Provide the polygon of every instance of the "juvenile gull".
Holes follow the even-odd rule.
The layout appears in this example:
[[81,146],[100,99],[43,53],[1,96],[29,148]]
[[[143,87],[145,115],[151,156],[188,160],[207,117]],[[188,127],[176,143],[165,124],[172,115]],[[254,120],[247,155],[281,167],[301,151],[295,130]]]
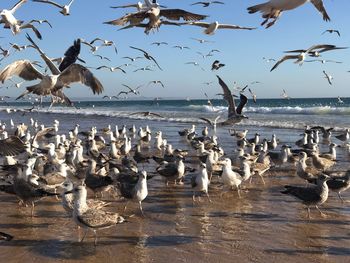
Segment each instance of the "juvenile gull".
[[328,194],[329,190],[328,188],[327,181],[331,178],[325,174],[321,174],[318,179],[317,181],[317,185],[315,186],[304,187],[296,186],[285,186],[285,190],[281,191],[281,193],[291,195],[302,201],[302,203],[306,205],[308,214],[308,218],[310,218],[310,206],[314,205],[318,211],[319,211],[322,216],[326,216],[322,212],[318,207],[320,205],[324,203],[328,198]]
[[125,221],[125,219],[117,213],[107,212],[100,209],[96,209],[88,207],[86,202],[87,196],[87,192],[85,186],[78,186],[73,190],[74,196],[74,201],[73,218],[77,225],[85,229],[84,237],[79,241],[82,242],[86,235],[88,230],[91,229],[94,233],[94,244],[97,245],[97,235],[96,230],[108,228],[116,225]]

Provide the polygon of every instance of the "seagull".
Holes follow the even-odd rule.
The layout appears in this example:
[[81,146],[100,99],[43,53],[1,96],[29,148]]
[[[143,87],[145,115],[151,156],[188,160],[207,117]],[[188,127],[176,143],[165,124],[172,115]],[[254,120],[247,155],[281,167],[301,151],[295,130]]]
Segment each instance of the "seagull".
[[14,35],[21,33],[21,29],[28,29],[26,28],[32,29],[35,34],[36,34],[37,38],[42,39],[42,37],[40,33],[36,28],[31,22],[25,24],[23,21],[17,20],[14,16],[14,14],[18,8],[22,6],[23,4],[27,2],[27,0],[21,0],[15,4],[10,10],[6,9],[3,9],[0,13],[0,24],[4,22],[4,28],[10,28],[10,29]]
[[323,72],[325,76],[326,80],[327,79],[329,84],[332,85],[332,83],[333,77],[327,73],[325,73],[327,72],[323,70]]
[[86,201],[87,197],[87,191],[85,187],[80,185],[76,187],[73,191],[74,195],[74,201],[73,218],[77,225],[85,229],[85,233],[83,237],[80,241],[81,242],[83,241],[89,228],[92,229],[94,233],[95,238],[94,240],[94,244],[97,245],[97,237],[96,230],[99,229],[109,228],[125,221],[125,219],[117,213],[107,212],[101,209],[95,209],[88,206]]
[[184,64],[190,65],[197,66],[195,67],[200,67],[202,71],[204,71],[206,70],[202,67],[201,67],[199,63],[194,61],[189,61],[191,62],[187,62]]
[[296,55],[287,55],[283,57],[271,68],[270,72],[277,68],[280,64],[287,60],[293,59],[297,59],[294,63],[301,65],[302,65],[307,55],[314,57],[318,57],[321,56],[321,53],[328,51],[339,49],[345,49],[348,47],[337,47],[334,45],[321,44],[319,45],[314,45],[309,48],[305,50],[303,49],[297,50],[285,51],[285,53],[300,53]]
[[38,51],[52,72],[52,75],[44,75],[36,69],[30,61],[26,60],[19,60],[10,64],[0,72],[0,80],[2,83],[14,75],[16,75],[27,81],[39,79],[42,81],[35,85],[27,87],[27,90],[16,99],[18,99],[30,93],[42,96],[51,95],[60,98],[71,105],[70,101],[62,91],[62,88],[72,83],[79,82],[84,84],[91,88],[94,94],[99,94],[103,92],[103,87],[99,80],[95,78],[93,74],[86,68],[78,64],[72,64],[63,71],[61,72],[55,65],[40,49],[27,34],[28,39]]
[[106,95],[101,98],[103,99],[110,99],[108,100],[116,99],[120,99],[116,96],[108,96]]
[[117,48],[114,42],[110,40],[104,40],[100,38],[96,38],[94,39],[89,43],[92,45],[97,41],[98,41],[102,42],[102,46],[107,46],[105,47],[113,46],[116,54],[118,54]]
[[141,85],[138,86],[134,89],[127,85],[123,84],[121,84],[125,87],[129,89],[129,91],[120,91],[117,96],[118,98],[120,94],[123,94],[128,95],[126,94],[132,93],[136,95],[138,95],[141,93],[137,90],[139,89],[143,86]]
[[150,66],[145,67],[139,68],[133,71],[133,72],[144,71],[153,71]]
[[41,24],[45,23],[49,25],[51,29],[52,27],[51,23],[47,20],[46,19],[44,20],[38,20],[34,19],[29,21],[30,24],[35,23]]
[[181,50],[186,49],[188,49],[189,51],[190,48],[186,46],[175,45],[174,47],[173,45],[173,48],[177,48]]
[[168,43],[166,42],[154,42],[150,45],[158,45],[156,46],[164,45],[168,45]]
[[125,75],[126,73],[126,71],[119,66],[115,67],[110,67],[103,65],[96,68],[96,70],[99,70],[105,68],[110,70],[110,72],[115,72],[113,71],[119,70],[123,72]]
[[337,102],[337,103],[342,104],[344,104],[344,102],[338,95]]
[[81,40],[79,39],[75,40],[74,41],[74,42],[72,46],[71,46],[65,51],[64,56],[62,60],[59,64],[59,68],[58,68],[61,72],[67,68],[70,65],[74,63],[78,60],[84,63],[85,63],[85,61],[79,58],[79,56],[81,48]]
[[255,93],[253,93],[253,92],[249,87],[248,90],[252,96],[253,102],[256,103],[257,101],[257,97]]
[[242,111],[245,105],[247,104],[248,100],[246,96],[242,93],[240,93],[240,102],[236,109],[234,100],[231,92],[225,82],[217,75],[217,76],[219,83],[223,90],[224,95],[223,96],[229,105],[228,112],[228,118],[224,121],[225,122],[217,123],[222,126],[227,125],[232,125],[238,123],[243,119],[249,118],[242,114]]
[[144,57],[133,57],[135,58],[130,57],[126,56],[128,57],[121,57],[127,59],[128,59],[132,62],[134,62],[138,59],[142,59]]
[[167,8],[166,6],[160,5],[155,1],[152,2],[148,0],[145,0],[144,3],[140,2],[138,2],[135,4],[131,4],[120,6],[111,6],[110,8],[118,9],[119,8],[127,8],[134,7],[139,11],[143,11],[148,10],[153,7],[158,7]]
[[196,41],[197,41],[202,44],[205,43],[214,43],[214,41],[211,41],[202,39],[194,38],[190,38],[192,39]]
[[327,30],[325,30],[322,34],[322,35],[326,33],[330,33],[330,34],[334,33],[338,33],[336,34],[340,37],[341,36],[339,30],[329,29]]
[[70,0],[70,2],[66,5],[61,5],[49,0],[32,0],[33,2],[37,2],[50,4],[55,6],[61,9],[60,12],[62,15],[66,16],[70,15],[70,7],[74,1],[75,0]]
[[263,61],[264,60],[268,63],[273,62],[271,61],[275,62],[277,60],[273,58],[267,58],[263,57]]
[[286,189],[280,193],[287,194],[294,196],[298,199],[300,200],[307,206],[308,218],[310,218],[310,207],[311,205],[315,205],[316,209],[320,212],[320,214],[324,216],[324,215],[318,207],[318,205],[320,205],[324,203],[328,198],[328,194],[329,190],[328,188],[327,181],[331,178],[325,174],[321,174],[318,179],[317,184],[317,186],[304,187],[296,186],[285,186]]
[[323,64],[328,63],[335,63],[339,64],[343,63],[343,62],[331,60],[326,60],[317,59],[313,60],[306,60],[303,62],[319,62]]
[[164,88],[165,88],[165,87],[162,81],[158,80],[152,80],[154,81],[150,81],[147,86],[149,86],[151,84],[156,84],[154,85],[159,84]]
[[96,54],[94,54],[94,56],[100,58],[102,61],[104,59],[110,61],[111,63],[111,59],[110,59],[107,57]]
[[[310,1],[315,7],[323,16],[323,21],[330,21],[330,18],[327,13],[323,4],[323,0],[295,0],[291,1],[285,0],[270,0],[270,1],[260,4],[253,6],[247,8],[249,15],[257,12],[261,12],[262,16],[265,20],[261,24],[262,26],[269,22],[265,27],[268,28],[275,24],[277,20],[281,15],[285,11],[291,10],[296,8]],[[274,19],[270,22],[269,21],[270,19]]]
[[204,192],[206,195],[210,203],[211,201],[208,192],[209,181],[208,174],[205,163],[200,163],[198,173],[193,174],[191,178],[191,183],[193,194],[192,199],[194,203],[196,195],[196,192]]
[[212,4],[222,4],[222,5],[226,3],[219,1],[207,1],[203,2],[205,1],[199,1],[201,2],[196,2],[190,5],[194,6],[192,5],[202,5],[204,7],[208,7]]
[[143,112],[135,112],[129,115],[141,115],[146,117],[150,116],[161,117],[159,118],[163,118],[165,117],[159,114],[147,111]]
[[[152,30],[157,30],[162,24],[175,25],[179,26],[181,24],[161,19],[162,16],[170,20],[180,20],[181,18],[186,21],[196,21],[205,19],[208,16],[204,15],[196,14],[180,9],[161,9],[158,7],[153,7],[144,11],[140,11],[136,13],[130,13],[120,18],[110,21],[104,22],[104,24],[116,25],[120,26],[124,26],[129,23],[130,24],[123,29],[137,26],[141,27],[145,27],[145,33],[148,34]],[[149,20],[147,24],[141,24],[145,19]]]
[[[15,43],[10,43],[11,47],[15,49],[16,51],[20,51],[25,50],[30,47],[33,48],[35,47],[31,45],[22,45],[22,46]],[[0,49],[4,52],[2,48],[0,46]]]
[[154,57],[149,54],[145,51],[139,48],[138,48],[131,46],[130,47],[130,48],[141,51],[142,53],[143,51],[144,56],[146,59],[154,62],[161,71],[162,69],[154,58]]
[[284,89],[282,90],[283,92],[281,95],[282,98],[284,99],[288,99],[289,101],[290,97],[286,92]]
[[214,35],[217,30],[220,29],[233,29],[252,30],[257,28],[247,27],[243,27],[235,25],[225,24],[219,24],[218,20],[212,23],[202,22],[198,22],[194,21],[196,22],[189,22],[184,24],[189,25],[197,26],[201,27],[206,28],[203,32],[205,34],[210,35]]
[[217,70],[221,69],[220,68],[225,66],[225,64],[220,63],[220,62],[219,60],[215,60],[212,64],[212,68],[211,69],[212,71]]

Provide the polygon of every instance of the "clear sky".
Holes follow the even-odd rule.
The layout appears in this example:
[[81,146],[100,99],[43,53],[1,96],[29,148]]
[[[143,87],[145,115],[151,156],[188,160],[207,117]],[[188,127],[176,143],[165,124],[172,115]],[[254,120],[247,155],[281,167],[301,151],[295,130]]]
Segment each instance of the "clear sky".
[[[152,80],[162,80],[166,86],[165,90],[158,86],[146,86],[141,89],[141,94],[146,97],[182,97],[203,98],[205,91],[210,97],[221,91],[214,74],[210,69],[213,61],[217,59],[227,65],[217,72],[232,88],[234,80],[242,86],[256,80],[263,83],[251,86],[259,98],[268,98],[279,97],[284,88],[291,97],[349,97],[350,69],[349,61],[350,49],[324,53],[324,59],[339,60],[343,64],[327,63],[306,63],[301,67],[289,61],[282,64],[275,71],[270,72],[273,62],[267,63],[262,57],[279,59],[285,50],[306,48],[314,44],[334,44],[340,46],[350,46],[349,16],[350,0],[324,0],[331,22],[324,22],[321,16],[310,2],[297,9],[283,13],[279,21],[270,30],[260,26],[262,19],[259,14],[248,14],[246,8],[264,0],[222,0],[226,5],[212,5],[207,8],[189,5],[196,0],[163,0],[158,1],[169,8],[180,8],[195,13],[209,15],[208,22],[216,21],[244,26],[258,27],[253,31],[233,30],[218,30],[214,36],[205,36],[202,28],[191,26],[162,26],[158,32],[147,35],[139,28],[118,31],[119,27],[103,24],[103,22],[118,18],[135,9],[112,9],[108,6],[134,3],[137,0],[76,0],[71,6],[71,16],[63,16],[55,6],[28,1],[15,14],[16,18],[25,21],[33,19],[48,19],[53,26],[53,30],[45,24],[37,25],[44,38],[40,41],[33,37],[49,57],[60,57],[76,38],[83,38],[89,41],[96,37],[116,41],[119,52],[117,56],[112,48],[102,48],[96,53],[110,58],[112,62],[101,60],[91,55],[88,47],[83,46],[81,56],[86,61],[88,66],[95,67],[102,65],[117,66],[128,62],[122,56],[135,56],[140,55],[137,51],[130,49],[130,45],[145,49],[157,59],[164,71],[142,72],[132,73],[136,68],[126,68],[127,74],[93,69],[95,76],[99,78],[105,87],[104,95],[115,95],[123,89],[122,84],[136,86],[147,83]],[[9,48],[9,43],[28,44],[23,32],[19,35],[13,36],[10,30],[2,29],[0,35],[0,45],[5,48]],[[29,49],[19,52],[14,52],[0,63],[1,69],[13,61],[19,59],[40,59],[35,50]],[[72,89],[66,92],[68,96],[81,97],[93,96],[89,89],[81,85],[74,85]],[[26,82],[19,88],[0,89],[0,95],[16,96],[23,92]],[[207,53],[212,49],[219,49],[222,53],[216,53],[214,57],[204,59],[195,52]],[[12,7],[17,0],[1,0],[0,9]],[[333,87],[329,85],[323,75],[323,69],[334,77]],[[334,34],[321,34],[325,29],[340,29],[341,37]],[[216,43],[199,44],[190,37],[206,39]],[[170,45],[158,47],[149,45],[155,41],[166,41]],[[139,68],[150,65],[147,60],[140,60],[135,63]],[[206,71],[191,65],[184,65],[190,61],[197,61]],[[175,45],[189,46],[191,50],[179,50],[171,47]],[[201,83],[215,81],[210,87]],[[69,0],[55,0],[63,5]]]

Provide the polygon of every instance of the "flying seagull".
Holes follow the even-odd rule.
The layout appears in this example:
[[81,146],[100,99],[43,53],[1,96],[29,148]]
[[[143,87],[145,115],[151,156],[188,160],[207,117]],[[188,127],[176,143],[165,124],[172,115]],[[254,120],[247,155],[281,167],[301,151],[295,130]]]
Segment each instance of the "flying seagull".
[[[323,21],[330,21],[330,18],[327,13],[323,4],[323,0],[295,0],[291,1],[285,0],[271,0],[264,3],[253,6],[247,8],[248,12],[251,14],[258,12],[262,12],[262,16],[265,20],[261,24],[263,27],[267,22],[266,28],[268,28],[275,24],[277,20],[281,15],[285,11],[291,10],[296,8],[306,3],[307,2],[311,2],[315,7],[323,16]],[[273,20],[269,23],[270,18]]]
[[101,47],[102,46],[106,46],[107,47],[112,46],[114,49],[116,54],[118,54],[117,48],[114,42],[110,40],[105,40],[100,38],[97,38],[93,39],[90,43],[91,45],[95,43],[97,41],[103,42],[102,43]]
[[129,114],[132,115],[141,115],[146,117],[149,116],[153,116],[163,118],[165,117],[159,114],[147,111],[145,112],[136,112]]
[[123,94],[128,95],[126,94],[132,93],[136,95],[138,95],[141,93],[138,90],[143,86],[141,85],[140,85],[135,88],[131,88],[130,86],[123,84],[122,85],[127,88],[128,88],[128,91],[120,91],[117,95],[118,98],[119,96],[119,95]]
[[96,70],[104,69],[105,68],[109,70],[111,71],[109,72],[115,72],[113,71],[119,70],[123,72],[125,75],[126,73],[126,71],[119,66],[115,67],[110,67],[103,65],[98,67],[97,66]]
[[333,77],[327,73],[326,72],[324,69],[323,72],[325,76],[325,77],[330,85],[332,85],[332,83]]
[[197,21],[193,22],[183,23],[186,25],[190,25],[197,26],[205,28],[206,29],[202,32],[205,34],[210,35],[214,35],[217,30],[220,29],[233,29],[252,30],[257,28],[248,27],[244,27],[235,25],[227,24],[221,24],[217,21],[213,22],[214,23],[200,22],[195,22]]
[[119,6],[111,6],[110,8],[116,9],[123,8],[127,8],[134,7],[139,11],[143,11],[151,9],[153,7],[158,7],[167,8],[166,6],[160,5],[155,1],[145,0],[144,3],[140,2],[140,1],[135,4],[130,4]]
[[199,1],[201,2],[196,2],[190,5],[194,6],[192,5],[202,5],[204,7],[208,7],[212,4],[222,4],[222,5],[226,3],[219,1],[207,1],[203,2],[205,1]]
[[103,87],[99,80],[95,78],[93,74],[86,68],[78,64],[72,64],[63,71],[61,72],[55,65],[41,50],[31,38],[27,34],[27,38],[38,51],[45,62],[51,71],[53,75],[45,75],[35,69],[35,68],[31,62],[27,60],[19,60],[12,63],[0,72],[0,81],[3,82],[7,79],[11,78],[14,74],[27,81],[39,79],[41,80],[41,82],[32,86],[26,87],[27,90],[16,99],[18,99],[30,93],[42,96],[50,95],[61,99],[72,106],[72,104],[69,99],[61,90],[72,83],[78,82],[82,83],[91,88],[94,94],[99,94],[103,92]]
[[166,42],[154,42],[150,45],[158,45],[156,46],[164,45],[168,45],[168,43]]
[[26,28],[32,29],[35,34],[36,34],[37,38],[42,39],[42,37],[40,33],[36,28],[31,22],[25,24],[23,21],[17,20],[14,16],[14,14],[18,8],[22,6],[23,4],[27,2],[27,0],[21,0],[15,4],[10,10],[6,9],[1,10],[0,15],[1,19],[0,20],[0,24],[2,23],[4,24],[4,28],[9,28],[12,32],[15,35],[20,33],[22,28],[23,29],[28,29]]
[[219,83],[223,90],[224,95],[223,96],[229,105],[228,112],[228,119],[223,122],[217,124],[222,126],[229,125],[233,125],[240,122],[243,119],[247,119],[248,117],[242,114],[242,111],[245,105],[247,104],[248,100],[246,96],[242,93],[240,93],[240,102],[236,109],[234,98],[230,90],[224,81],[217,75],[217,76]]
[[331,29],[327,29],[329,30],[325,30],[322,34],[322,35],[326,33],[331,33],[329,34],[335,33],[340,37],[341,36],[339,30]]
[[61,9],[60,12],[62,15],[66,16],[70,15],[70,7],[74,1],[75,0],[70,0],[70,2],[66,5],[62,5],[58,4],[55,2],[48,0],[32,0],[33,2],[37,2],[50,4],[55,6]]
[[[125,27],[126,28],[138,26],[145,27],[145,33],[148,34],[151,30],[158,29],[161,24],[167,24],[180,25],[180,24],[160,19],[164,17],[170,20],[174,20],[179,21],[181,18],[186,21],[196,21],[205,19],[208,16],[204,15],[196,14],[180,9],[161,9],[158,7],[152,7],[150,10],[140,11],[136,13],[130,13],[120,18],[110,21],[104,22],[104,24],[116,25],[120,26],[124,26],[129,23],[129,26]],[[148,24],[140,24],[146,19],[148,19]]]
[[220,68],[225,66],[226,65],[222,63],[221,64],[219,60],[215,60],[212,64],[211,70],[213,71],[215,70],[219,70]]
[[164,88],[165,88],[165,87],[162,81],[158,80],[152,80],[154,81],[150,81],[147,86],[149,86],[151,84],[156,84],[154,85],[159,84]]
[[309,48],[305,50],[306,49],[295,50],[285,51],[285,53],[300,53],[295,55],[290,54],[283,57],[272,67],[270,71],[272,71],[277,68],[280,64],[287,60],[293,59],[297,60],[294,63],[301,65],[302,65],[306,57],[306,56],[317,57],[321,56],[321,53],[328,51],[340,49],[345,49],[348,47],[337,47],[334,45],[321,44],[319,45],[314,45]]
[[141,51],[146,59],[154,62],[161,71],[162,69],[154,58],[154,57],[149,54],[145,51],[139,48],[133,47],[134,46],[129,46],[130,48]]

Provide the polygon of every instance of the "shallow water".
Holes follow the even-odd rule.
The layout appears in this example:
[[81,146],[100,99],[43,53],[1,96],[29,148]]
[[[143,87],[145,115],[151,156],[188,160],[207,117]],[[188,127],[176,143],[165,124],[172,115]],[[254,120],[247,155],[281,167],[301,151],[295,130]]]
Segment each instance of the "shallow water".
[[[30,208],[17,207],[16,197],[1,193],[0,231],[8,233],[15,237],[11,242],[0,242],[1,262],[19,262],[26,258],[34,262],[51,262],[59,260],[65,262],[213,262],[281,262],[285,261],[302,262],[348,262],[350,254],[350,212],[349,203],[342,204],[332,191],[328,200],[321,208],[329,217],[323,219],[315,209],[311,210],[312,219],[308,220],[304,206],[291,197],[279,194],[285,184],[305,184],[288,169],[271,170],[265,177],[266,185],[263,185],[259,178],[254,178],[252,184],[246,183],[240,199],[235,191],[221,197],[222,187],[216,177],[209,190],[212,204],[203,196],[201,202],[193,204],[190,183],[190,176],[187,176],[184,186],[166,186],[163,180],[157,176],[148,181],[149,195],[143,203],[145,218],[140,217],[137,204],[129,204],[126,215],[136,214],[128,222],[109,229],[98,231],[98,247],[94,246],[92,232],[83,243],[78,243],[78,232],[75,223],[69,218],[58,200],[50,197],[37,202],[35,216],[30,218]],[[22,116],[18,113],[7,114],[1,113],[0,119],[7,122],[12,118],[17,122],[21,121],[28,122],[31,116],[45,123],[52,123],[53,119],[60,120],[62,132],[68,132],[77,121],[81,126],[81,130],[86,130],[93,124],[99,128],[106,127],[108,123],[129,126],[133,123],[137,126],[146,125],[144,120],[123,119],[105,116],[83,116],[43,113]],[[187,144],[177,136],[177,131],[190,125],[187,123],[152,121],[147,121],[153,131],[162,130],[165,138],[176,147],[189,148]],[[270,138],[273,131],[282,142],[290,144],[299,139],[301,130],[263,127],[257,128],[262,136]],[[219,142],[224,148],[228,155],[232,155],[236,140],[228,135],[228,130],[219,128],[217,132]],[[122,213],[124,200],[116,200],[111,196],[105,195],[105,199],[112,203],[108,210]],[[343,170],[348,166],[347,158],[342,147],[339,151],[340,161],[334,169]],[[350,191],[343,193],[344,198],[350,201]],[[252,137],[256,130],[248,126],[251,130],[248,137]],[[154,166],[146,166],[147,171],[154,171]],[[321,150],[328,150],[325,144]],[[240,125],[239,129],[243,129],[247,126]]]

